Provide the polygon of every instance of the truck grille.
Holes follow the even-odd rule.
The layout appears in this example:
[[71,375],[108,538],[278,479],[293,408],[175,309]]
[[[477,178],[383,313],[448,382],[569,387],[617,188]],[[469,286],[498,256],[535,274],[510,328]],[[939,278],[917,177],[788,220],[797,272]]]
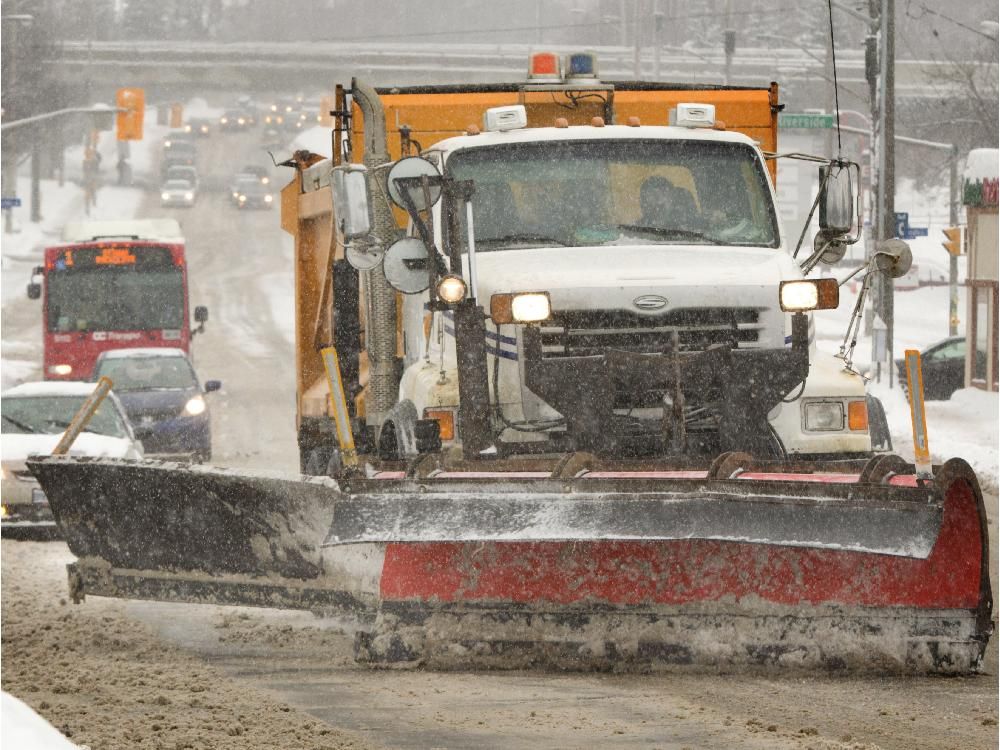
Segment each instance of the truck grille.
[[716,343],[738,348],[755,348],[759,337],[759,310],[755,308],[679,308],[657,316],[643,315],[624,310],[584,311],[556,311],[541,329],[543,357],[569,357],[600,356],[605,350],[612,349],[640,353],[664,352],[668,347],[673,331],[677,331],[681,351],[702,351]]

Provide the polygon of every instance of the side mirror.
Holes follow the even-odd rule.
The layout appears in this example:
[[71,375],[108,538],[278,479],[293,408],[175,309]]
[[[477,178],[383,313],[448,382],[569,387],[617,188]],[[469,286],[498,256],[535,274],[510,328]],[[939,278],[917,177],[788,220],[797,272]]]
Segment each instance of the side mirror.
[[908,244],[902,240],[893,238],[883,241],[876,246],[875,261],[877,268],[893,278],[899,278],[905,275],[910,269],[912,265],[912,253]]
[[331,182],[335,219],[345,243],[368,236],[371,232],[372,220],[368,197],[368,172],[365,166],[358,164],[336,166],[332,171]]
[[41,295],[41,284],[34,282],[32,282],[27,285],[27,297],[32,300],[40,299]]
[[846,166],[831,165],[820,167],[820,181],[822,193],[819,206],[819,222],[821,230],[828,234],[849,234],[854,224],[854,199],[853,182],[850,168]]
[[194,318],[196,323],[202,324],[208,321],[208,310],[206,306],[196,306],[194,312]]
[[209,380],[204,382],[204,392],[207,393],[221,390],[222,386],[222,382],[218,380]]

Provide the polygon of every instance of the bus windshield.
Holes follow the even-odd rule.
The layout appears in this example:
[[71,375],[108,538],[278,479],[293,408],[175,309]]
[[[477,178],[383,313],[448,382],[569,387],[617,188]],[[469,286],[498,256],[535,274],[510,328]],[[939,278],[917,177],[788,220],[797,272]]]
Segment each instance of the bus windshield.
[[668,139],[630,140],[577,140],[518,143],[460,150],[449,158],[446,170],[458,180],[474,180],[473,211],[477,248],[486,251],[548,245],[583,246],[618,244],[686,244],[778,247],[779,236],[772,198],[761,161],[751,147],[743,143]]
[[184,325],[184,295],[182,269],[175,267],[162,268],[155,270],[139,270],[134,267],[106,267],[102,268],[52,271],[47,278],[47,328],[51,332],[94,331],[121,331],[171,329],[182,329]]

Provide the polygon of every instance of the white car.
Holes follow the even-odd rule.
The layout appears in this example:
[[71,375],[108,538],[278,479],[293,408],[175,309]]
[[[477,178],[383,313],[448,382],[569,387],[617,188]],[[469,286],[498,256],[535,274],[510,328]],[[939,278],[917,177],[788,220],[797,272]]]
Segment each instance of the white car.
[[161,206],[172,206],[189,207],[193,206],[196,195],[196,190],[194,186],[186,180],[176,179],[165,182],[161,188]]
[[[70,381],[47,381],[21,384],[0,394],[0,431],[2,466],[0,521],[4,536],[16,530],[27,531],[50,537],[55,535],[56,527],[46,498],[37,481],[24,464],[29,456],[50,454],[84,401],[94,390],[96,384]],[[137,439],[123,407],[113,392],[101,404],[85,429],[76,439],[69,450],[69,455],[133,459],[143,459],[143,446]]]

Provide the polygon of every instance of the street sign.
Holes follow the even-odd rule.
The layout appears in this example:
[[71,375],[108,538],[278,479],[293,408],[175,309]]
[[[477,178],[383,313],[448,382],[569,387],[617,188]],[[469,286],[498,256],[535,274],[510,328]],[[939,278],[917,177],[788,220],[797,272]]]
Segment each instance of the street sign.
[[830,114],[790,113],[778,113],[778,127],[788,129],[831,129],[834,125],[834,116]]
[[920,237],[925,237],[929,235],[928,227],[907,227],[907,232],[900,237],[905,240],[911,240]]
[[895,236],[899,238],[905,238],[905,236],[909,231],[909,216],[908,212],[897,212],[894,214],[895,220]]
[[0,201],[2,201],[2,204],[0,204],[0,208],[5,209],[15,208],[21,206],[21,199],[17,197],[3,197]]

